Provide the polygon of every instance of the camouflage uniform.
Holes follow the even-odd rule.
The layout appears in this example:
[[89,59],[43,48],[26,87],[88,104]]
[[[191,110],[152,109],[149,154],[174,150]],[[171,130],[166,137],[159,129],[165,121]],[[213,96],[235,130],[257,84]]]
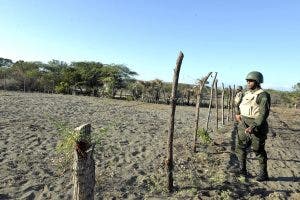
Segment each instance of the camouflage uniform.
[[[246,116],[241,115],[241,121],[238,126],[238,139],[236,151],[237,156],[240,162],[240,167],[243,174],[247,174],[246,167],[246,160],[247,154],[246,150],[252,145],[252,148],[256,155],[259,161],[260,167],[260,176],[264,177],[268,177],[267,172],[267,154],[265,150],[265,141],[267,137],[268,130],[268,126],[267,119],[269,115],[270,107],[270,96],[267,92],[263,91],[257,95],[256,102],[258,105],[258,114],[255,118],[251,118]],[[253,134],[245,133],[245,129],[249,127],[253,128]],[[237,115],[241,114],[240,106],[236,107],[236,111]],[[256,93],[255,92],[260,89],[248,90],[252,93]]]
[[234,101],[235,106],[239,106],[240,102],[241,103],[243,95],[242,86],[238,86],[237,88],[237,92],[235,96]]
[[[243,95],[242,86],[238,86],[237,88],[237,92],[234,99],[234,104],[235,110],[236,110],[240,109],[238,108],[242,100]],[[238,121],[234,120],[234,128],[233,126],[234,131],[237,131],[238,125]]]

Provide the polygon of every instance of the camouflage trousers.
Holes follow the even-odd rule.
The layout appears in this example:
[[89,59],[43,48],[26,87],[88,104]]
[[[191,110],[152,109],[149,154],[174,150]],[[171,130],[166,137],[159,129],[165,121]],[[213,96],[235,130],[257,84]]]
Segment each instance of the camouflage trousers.
[[239,160],[241,169],[242,168],[246,168],[247,149],[251,147],[257,158],[259,162],[260,166],[260,170],[267,171],[267,154],[265,150],[265,148],[266,134],[264,134],[257,132],[253,134],[251,134],[245,133],[245,129],[243,126],[242,128],[240,124],[238,126],[237,132],[238,130],[237,139],[236,150],[236,154]]

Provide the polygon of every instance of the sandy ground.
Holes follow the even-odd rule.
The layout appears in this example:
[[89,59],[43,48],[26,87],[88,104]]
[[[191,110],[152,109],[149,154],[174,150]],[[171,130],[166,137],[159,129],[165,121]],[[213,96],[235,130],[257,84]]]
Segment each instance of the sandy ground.
[[[251,177],[245,180],[235,175],[232,171],[235,167],[237,162],[234,152],[235,134],[232,130],[232,121],[215,132],[210,133],[214,141],[211,145],[198,144],[197,154],[192,152],[195,107],[177,107],[174,141],[174,159],[175,163],[174,180],[176,191],[172,194],[168,194],[166,190],[166,177],[164,167],[166,153],[168,122],[170,110],[170,106],[98,98],[92,97],[48,94],[7,92],[0,91],[0,199],[72,199],[72,171],[68,168],[62,168],[61,161],[61,155],[55,150],[60,137],[52,119],[62,122],[66,122],[71,129],[85,123],[92,123],[94,134],[101,128],[108,128],[108,132],[104,137],[101,145],[96,146],[95,152],[96,174],[95,199],[300,199],[300,128],[300,110],[287,110],[274,108],[270,118],[271,129],[266,146],[269,158],[268,166],[270,181],[261,183],[254,181],[255,176],[258,172],[258,164],[254,154],[250,152],[248,158],[248,164]],[[201,109],[201,117],[200,126],[205,126],[207,109]],[[211,126],[215,126],[213,120]]]

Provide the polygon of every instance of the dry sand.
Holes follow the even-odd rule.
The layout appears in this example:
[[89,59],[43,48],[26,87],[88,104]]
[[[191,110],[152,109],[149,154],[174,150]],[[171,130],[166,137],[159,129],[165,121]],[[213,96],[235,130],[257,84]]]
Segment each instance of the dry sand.
[[[270,181],[261,183],[257,182],[252,178],[244,180],[236,176],[232,171],[237,162],[234,153],[235,134],[231,132],[232,127],[231,123],[220,128],[218,133],[210,133],[214,140],[214,145],[207,145],[199,144],[198,153],[192,153],[194,119],[195,108],[178,106],[176,110],[176,118],[174,142],[174,158],[175,162],[174,181],[176,192],[170,196],[166,191],[166,181],[164,167],[166,152],[168,121],[170,110],[170,106],[98,98],[94,97],[31,93],[5,92],[0,90],[0,199],[72,199],[72,174],[70,169],[63,170],[60,163],[61,157],[55,149],[59,139],[56,128],[51,118],[67,123],[69,127],[74,128],[85,123],[91,123],[95,134],[100,128],[108,128],[107,134],[103,139],[102,145],[95,149],[96,175],[95,199],[300,199],[300,139],[300,111],[279,109],[274,109],[270,116],[271,132],[267,141],[266,148],[269,158],[269,171]],[[248,161],[249,170],[252,176],[256,177],[258,164],[253,153],[250,153]],[[207,109],[201,109],[201,126],[205,126]]]

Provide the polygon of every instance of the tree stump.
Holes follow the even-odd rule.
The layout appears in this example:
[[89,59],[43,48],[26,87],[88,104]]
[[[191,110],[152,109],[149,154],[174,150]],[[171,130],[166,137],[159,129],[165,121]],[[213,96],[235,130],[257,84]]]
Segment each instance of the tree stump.
[[74,187],[73,196],[73,200],[93,200],[94,198],[95,175],[95,162],[93,158],[94,145],[92,144],[90,139],[91,131],[91,124],[84,124],[74,129],[79,132],[81,140],[76,142],[76,147],[74,151],[73,175],[73,181]]

